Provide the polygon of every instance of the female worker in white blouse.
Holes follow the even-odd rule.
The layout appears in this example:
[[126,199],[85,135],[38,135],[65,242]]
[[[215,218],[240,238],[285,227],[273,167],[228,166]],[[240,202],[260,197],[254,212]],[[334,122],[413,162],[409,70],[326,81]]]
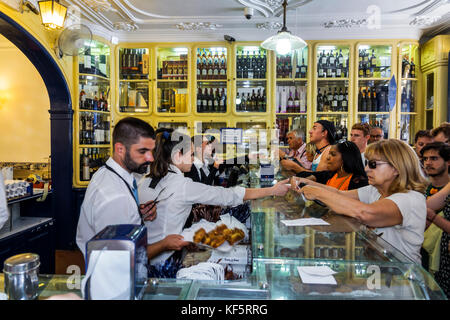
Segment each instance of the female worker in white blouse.
[[[376,228],[375,232],[413,261],[420,264],[421,260],[420,249],[422,244],[427,214],[426,203],[424,193],[426,182],[420,173],[417,157],[411,147],[402,141],[395,139],[389,139],[373,143],[368,146],[365,153],[366,163],[365,169],[370,185],[349,191],[342,191],[313,182],[307,179],[295,178],[291,180],[292,188],[301,193],[309,200],[320,200],[336,213],[355,218],[367,226]],[[308,184],[301,189],[295,187],[300,183]]]
[[[189,136],[169,129],[156,135],[156,146],[153,152],[154,160],[150,166],[150,173],[139,181],[138,186],[139,199],[141,203],[145,203],[158,197],[160,201],[157,205],[157,216],[153,221],[145,223],[148,229],[148,243],[153,244],[163,241],[166,237],[181,233],[186,220],[191,212],[192,205],[197,203],[226,206],[237,206],[247,200],[276,195],[281,196],[285,195],[289,189],[288,180],[281,181],[269,188],[253,189],[247,189],[242,187],[226,188],[207,185],[193,181],[189,178],[184,177],[184,172],[189,172],[193,162],[194,147]],[[175,251],[167,250],[154,256],[150,261],[151,266],[164,263]]]

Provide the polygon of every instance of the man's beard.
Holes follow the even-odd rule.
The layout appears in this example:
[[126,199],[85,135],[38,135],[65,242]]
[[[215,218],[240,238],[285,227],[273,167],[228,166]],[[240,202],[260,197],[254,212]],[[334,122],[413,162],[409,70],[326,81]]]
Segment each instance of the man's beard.
[[143,174],[147,172],[148,165],[150,165],[150,162],[146,162],[142,164],[138,164],[134,161],[131,158],[129,151],[127,150],[125,154],[125,156],[123,162],[126,168],[131,172],[137,173],[139,174]]
[[448,171],[447,167],[442,167],[442,169],[437,172],[438,173],[432,174],[427,172],[428,170],[429,169],[425,168],[425,172],[426,172],[428,176],[433,177],[437,177],[442,175],[443,173]]

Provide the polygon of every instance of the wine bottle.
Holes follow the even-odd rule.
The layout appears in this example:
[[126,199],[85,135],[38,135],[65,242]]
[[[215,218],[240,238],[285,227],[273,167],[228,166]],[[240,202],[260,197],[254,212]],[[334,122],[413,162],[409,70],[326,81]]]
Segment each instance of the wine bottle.
[[379,112],[378,101],[377,96],[376,89],[372,88],[372,101],[371,103],[372,107],[372,111],[375,112]]
[[220,97],[219,90],[217,87],[213,97],[213,109],[216,113],[220,111],[219,107],[220,101]]
[[338,111],[338,102],[339,98],[336,86],[334,89],[334,93],[332,99],[332,111]]
[[411,58],[410,69],[410,76],[411,78],[415,78],[416,77],[415,68],[414,60],[415,59]]
[[317,111],[319,112],[323,112],[323,98],[319,87],[318,91],[317,100]]
[[407,99],[406,89],[407,88],[403,87],[401,97],[401,111],[403,112],[407,112],[407,103],[406,99]]
[[326,90],[324,90],[323,99],[323,112],[326,112],[330,111],[329,106],[330,101],[329,101]]
[[344,111],[343,109],[343,105],[344,95],[342,89],[342,88],[341,86],[339,90],[338,101],[338,109],[340,112]]
[[341,107],[343,112],[347,112],[348,110],[348,90],[346,86],[345,91],[345,95],[343,97],[342,104],[341,102]]
[[289,113],[293,113],[293,111],[294,101],[292,97],[292,93],[289,89],[289,97],[287,103],[287,112]]
[[361,86],[358,94],[358,111],[363,111],[362,109],[363,95],[362,91],[362,87]]
[[202,93],[201,88],[198,88],[197,99],[197,112],[201,113],[202,111],[203,113],[203,97]]
[[366,91],[367,90],[363,89],[362,96],[362,100],[361,111],[366,112],[367,110],[367,106]]
[[294,101],[294,110],[292,110],[296,113],[299,113],[300,111],[300,102],[297,88],[295,88]]
[[370,66],[372,69],[376,68],[376,59],[377,61],[374,51],[374,49],[372,49],[372,54],[370,60]]
[[220,112],[226,112],[226,97],[225,90],[223,87],[221,93],[220,97],[219,106]]

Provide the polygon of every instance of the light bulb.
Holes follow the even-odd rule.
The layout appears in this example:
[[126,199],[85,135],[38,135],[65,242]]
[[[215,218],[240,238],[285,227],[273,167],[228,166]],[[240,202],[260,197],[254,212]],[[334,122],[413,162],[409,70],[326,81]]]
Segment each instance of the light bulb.
[[276,52],[281,55],[284,55],[290,52],[291,50],[291,44],[289,40],[290,39],[279,39],[276,45]]

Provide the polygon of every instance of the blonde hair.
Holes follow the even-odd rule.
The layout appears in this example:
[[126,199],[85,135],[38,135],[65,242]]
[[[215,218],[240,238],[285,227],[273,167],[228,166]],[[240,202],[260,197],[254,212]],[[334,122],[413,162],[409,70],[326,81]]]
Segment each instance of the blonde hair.
[[389,187],[388,193],[391,194],[402,192],[407,192],[411,190],[424,193],[427,185],[427,182],[420,172],[419,164],[419,160],[416,154],[411,147],[401,140],[395,139],[388,139],[369,144],[365,152],[365,158],[372,159],[375,155],[381,158],[379,159],[387,162],[398,171],[398,175],[394,180]]
[[316,152],[317,148],[315,144],[311,142],[308,142],[305,147],[305,152],[307,152],[314,155]]

